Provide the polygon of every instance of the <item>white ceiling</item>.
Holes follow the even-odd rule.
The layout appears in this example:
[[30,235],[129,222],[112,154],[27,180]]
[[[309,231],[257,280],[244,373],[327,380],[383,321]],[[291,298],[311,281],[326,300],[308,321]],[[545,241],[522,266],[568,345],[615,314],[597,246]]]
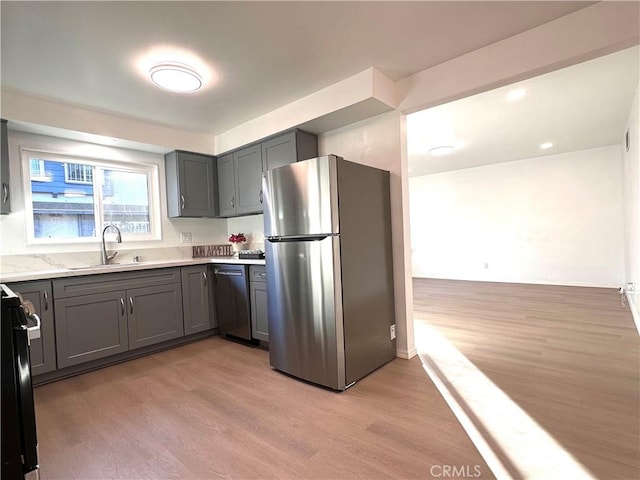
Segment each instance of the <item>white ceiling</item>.
[[[373,66],[395,81],[432,66],[534,27],[587,6],[593,2],[560,1],[546,2],[187,2],[13,2],[2,0],[1,5],[1,85],[3,89],[60,101],[183,129],[218,134]],[[204,90],[188,95],[171,94],[152,86],[138,65],[146,54],[173,47],[188,51],[197,57],[211,80]]]
[[[638,86],[640,49],[635,47],[508,86],[412,114],[407,116],[408,150],[410,176],[417,176],[459,169],[621,143],[635,92]],[[449,156],[433,157],[426,152],[434,146],[460,142],[461,148]],[[507,94],[518,87],[528,92],[522,100],[511,102],[507,100]],[[545,151],[538,147],[544,142],[552,142],[555,146]]]

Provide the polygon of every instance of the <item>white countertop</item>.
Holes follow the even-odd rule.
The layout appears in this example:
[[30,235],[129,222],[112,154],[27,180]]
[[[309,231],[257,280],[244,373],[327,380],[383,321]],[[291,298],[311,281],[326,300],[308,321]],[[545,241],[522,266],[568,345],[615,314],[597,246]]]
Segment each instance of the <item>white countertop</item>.
[[265,265],[265,259],[239,259],[231,257],[200,258],[154,261],[131,263],[115,263],[105,266],[97,265],[82,267],[77,267],[59,268],[47,270],[18,272],[12,273],[0,273],[0,282],[5,283],[9,283],[22,281],[39,280],[67,277],[110,273],[172,267],[196,265],[209,264],[232,264]]

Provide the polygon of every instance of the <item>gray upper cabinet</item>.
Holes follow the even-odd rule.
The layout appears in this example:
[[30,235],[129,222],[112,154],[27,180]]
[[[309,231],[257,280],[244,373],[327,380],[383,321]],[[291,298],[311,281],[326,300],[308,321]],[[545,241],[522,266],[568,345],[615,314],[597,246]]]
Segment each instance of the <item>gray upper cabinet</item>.
[[263,171],[264,171],[318,156],[317,139],[315,135],[302,131],[293,131],[263,142],[262,143],[262,153]]
[[261,186],[262,174],[266,170],[293,163],[300,160],[317,157],[318,153],[316,136],[303,131],[291,131],[226,154],[218,158],[217,165],[219,196],[219,216],[224,217],[262,213],[263,209],[262,205],[263,197]]
[[219,199],[219,215],[223,217],[235,215],[236,211],[235,205],[235,172],[233,154],[231,153],[217,158],[217,163],[218,177]]
[[210,267],[206,265],[196,265],[198,266],[181,267],[183,303],[184,329],[185,335],[196,333],[210,329],[216,326],[213,299],[213,295],[212,282],[210,272]]
[[30,347],[31,369],[34,376],[56,370],[55,330],[53,308],[52,286],[50,281],[35,281],[8,285],[12,290],[21,294],[23,298],[33,304],[41,322],[40,333],[40,338],[30,340]]
[[262,212],[262,156],[260,144],[249,147],[233,153],[236,172],[236,194],[237,198],[236,207],[236,214],[249,214]]
[[9,161],[9,157],[7,124],[7,120],[2,119],[0,125],[0,188],[0,214],[7,214],[11,212],[10,178]]
[[215,158],[211,156],[181,151],[174,151],[165,155],[168,217],[216,217],[216,203],[218,199],[216,177],[216,165]]

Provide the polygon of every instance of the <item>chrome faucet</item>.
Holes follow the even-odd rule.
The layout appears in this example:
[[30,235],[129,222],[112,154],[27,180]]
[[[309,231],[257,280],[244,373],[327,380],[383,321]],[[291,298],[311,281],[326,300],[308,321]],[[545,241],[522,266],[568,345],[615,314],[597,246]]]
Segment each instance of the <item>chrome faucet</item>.
[[116,251],[110,255],[107,254],[105,243],[105,234],[107,230],[111,228],[116,230],[117,233],[115,242],[122,243],[121,233],[118,227],[112,224],[108,224],[110,225],[105,226],[102,232],[102,241],[101,260],[101,264],[105,265],[109,264],[112,259],[119,253]]

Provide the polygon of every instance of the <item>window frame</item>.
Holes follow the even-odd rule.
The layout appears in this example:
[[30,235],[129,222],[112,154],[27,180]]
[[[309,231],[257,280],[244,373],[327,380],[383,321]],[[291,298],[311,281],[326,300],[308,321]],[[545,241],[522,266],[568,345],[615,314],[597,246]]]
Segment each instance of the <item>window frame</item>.
[[[81,244],[90,244],[101,241],[101,233],[104,226],[104,209],[102,203],[103,196],[102,185],[103,181],[102,177],[104,168],[146,175],[148,192],[150,232],[148,234],[122,233],[123,242],[138,242],[162,240],[162,228],[159,175],[159,166],[149,162],[121,162],[108,159],[83,156],[25,147],[20,147],[22,173],[24,206],[26,225],[26,241],[28,245]],[[41,238],[35,237],[32,188],[31,181],[52,181],[48,178],[31,177],[31,158],[43,161],[49,160],[65,164],[65,180],[67,176],[67,163],[91,165],[93,169],[93,201],[96,220],[95,236],[89,237]],[[88,183],[71,181],[67,183],[81,183],[87,185]]]

